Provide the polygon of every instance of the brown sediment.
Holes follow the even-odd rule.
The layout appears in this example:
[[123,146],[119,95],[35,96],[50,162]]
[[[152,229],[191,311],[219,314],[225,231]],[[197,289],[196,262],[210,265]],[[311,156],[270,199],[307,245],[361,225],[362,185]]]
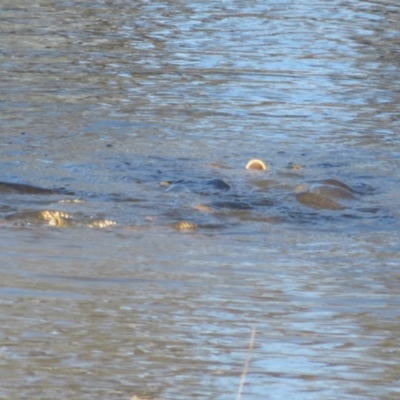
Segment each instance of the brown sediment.
[[264,162],[258,159],[251,159],[246,165],[246,169],[262,170],[266,170],[268,169]]
[[5,217],[6,223],[7,221],[14,222],[20,222],[26,224],[45,224],[50,226],[65,227],[73,227],[82,226],[92,228],[103,228],[116,225],[116,221],[92,218],[88,218],[81,220],[77,220],[73,218],[73,215],[54,210],[40,210],[38,211],[23,211],[10,214]]
[[291,162],[290,161],[286,167],[287,169],[296,170],[300,170],[304,168],[305,167],[299,164],[294,164]]
[[59,211],[47,210],[42,210],[38,211],[28,211],[18,212],[11,214],[7,215],[5,218],[6,221],[21,221],[28,224],[35,224],[46,223],[47,225],[63,227],[68,225],[68,220],[72,219],[72,216],[63,212]]
[[181,221],[177,222],[172,225],[174,229],[181,231],[191,230],[195,230],[198,226],[197,224],[187,221]]
[[342,210],[346,208],[338,203],[328,198],[318,194],[310,192],[302,192],[300,193],[296,193],[295,196],[298,202],[307,206],[318,209],[335,210]]
[[232,168],[223,164],[215,163],[207,163],[206,165],[212,168],[221,169],[230,169]]
[[167,181],[163,181],[159,183],[159,186],[164,187],[168,187],[172,184],[171,183]]
[[300,170],[304,168],[304,167],[298,164],[294,165],[292,167],[293,170]]
[[304,192],[307,188],[306,184],[302,183],[298,185],[297,185],[294,190],[296,190],[294,191],[298,193],[300,192]]
[[106,220],[95,219],[91,220],[85,220],[82,222],[84,226],[91,228],[105,228],[111,226],[115,226],[116,224],[116,222],[111,220]]
[[47,221],[48,225],[52,226],[63,227],[68,226],[68,222],[67,222],[71,217],[71,216],[62,212],[54,211],[43,211],[40,213],[40,217]]
[[210,212],[214,212],[215,210],[212,208],[206,205],[200,204],[198,204],[192,207],[198,211],[210,213]]

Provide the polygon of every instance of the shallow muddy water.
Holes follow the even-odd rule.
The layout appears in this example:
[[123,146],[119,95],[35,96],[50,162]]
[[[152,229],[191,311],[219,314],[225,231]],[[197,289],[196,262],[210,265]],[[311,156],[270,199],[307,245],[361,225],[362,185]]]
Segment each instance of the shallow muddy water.
[[[29,184],[62,191],[51,195],[0,193],[0,399],[132,399],[235,399],[253,326],[257,332],[241,399],[392,399],[399,396],[400,318],[399,206],[399,33],[400,5],[393,1],[230,1],[205,3],[196,1],[21,1],[0,2],[0,155],[1,181]],[[326,210],[299,202],[298,189],[313,190],[327,179],[339,180],[350,187],[354,198],[336,200],[344,207]],[[16,217],[45,210],[61,211],[80,221],[111,220],[117,224],[100,230],[83,224],[61,227]],[[269,165],[269,171],[247,171],[244,167],[250,158],[260,158]],[[175,229],[182,220],[197,225],[196,229]],[[214,187],[211,179],[222,179],[230,189]]]

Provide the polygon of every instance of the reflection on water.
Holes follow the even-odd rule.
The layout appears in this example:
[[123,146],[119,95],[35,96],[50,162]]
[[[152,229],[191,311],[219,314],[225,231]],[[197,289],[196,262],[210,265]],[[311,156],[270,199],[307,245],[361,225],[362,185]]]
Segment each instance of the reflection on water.
[[[1,2],[0,83],[1,181],[29,184],[52,189],[57,193],[0,193],[1,299],[0,398],[62,398],[159,399],[235,399],[253,325],[256,329],[256,338],[242,399],[394,398],[399,395],[398,381],[399,331],[399,227],[398,194],[400,151],[397,135],[399,124],[398,58],[396,50],[400,9],[396,2],[370,1],[337,2],[299,1],[199,2],[161,1],[42,1]],[[270,171],[245,171],[246,161],[255,157],[266,161]],[[332,179],[345,183],[348,198],[339,196]],[[340,205],[336,210],[317,199],[321,193]],[[101,229],[92,221],[114,221],[118,224]],[[193,229],[176,229],[175,222],[193,223]],[[57,224],[64,219],[75,224]]]

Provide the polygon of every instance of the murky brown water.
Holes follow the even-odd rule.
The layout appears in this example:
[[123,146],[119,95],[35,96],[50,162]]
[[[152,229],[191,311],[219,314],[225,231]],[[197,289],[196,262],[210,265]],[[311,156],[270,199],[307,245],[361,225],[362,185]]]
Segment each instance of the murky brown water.
[[[235,399],[253,325],[258,330],[242,399],[392,399],[399,396],[400,316],[399,205],[399,58],[398,54],[400,7],[395,1],[226,1],[222,2],[144,1],[1,1],[0,77],[1,181],[26,183],[75,193],[49,196],[0,194],[0,220],[15,212],[57,210],[79,217],[116,220],[117,226],[104,229],[63,228],[12,221],[0,225],[0,398],[71,399],[231,399]],[[295,187],[325,179],[338,179],[355,189],[356,198],[337,211],[314,209],[295,201]],[[253,156],[267,161],[270,172],[246,171],[243,166]],[[213,178],[224,179],[232,188],[228,191],[216,190],[206,182]],[[166,192],[161,181],[183,184],[190,192]],[[184,220],[198,224],[197,230],[177,231],[171,224]]]

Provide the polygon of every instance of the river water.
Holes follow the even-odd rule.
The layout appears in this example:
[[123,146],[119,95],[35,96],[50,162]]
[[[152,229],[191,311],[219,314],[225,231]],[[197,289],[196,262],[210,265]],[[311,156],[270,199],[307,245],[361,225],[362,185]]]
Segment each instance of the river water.
[[[154,1],[2,0],[0,7],[0,116],[1,180],[67,190],[75,195],[44,196],[0,194],[0,219],[15,212],[50,209],[82,216],[115,220],[117,225],[105,229],[67,228],[26,223],[7,223],[0,226],[0,399],[218,399],[235,400],[253,326],[257,330],[241,399],[391,399],[400,397],[400,263],[399,259],[400,103],[400,5],[394,1],[253,0],[216,2],[167,0]],[[295,185],[323,179],[338,179],[355,189],[357,200],[345,210],[316,210],[295,201]],[[253,157],[266,161],[270,171],[247,171],[243,166]],[[205,181],[220,177],[232,187],[225,194],[211,189]],[[182,183],[189,192],[164,191],[161,181]],[[171,224],[183,220],[198,224],[197,230],[175,230]]]

